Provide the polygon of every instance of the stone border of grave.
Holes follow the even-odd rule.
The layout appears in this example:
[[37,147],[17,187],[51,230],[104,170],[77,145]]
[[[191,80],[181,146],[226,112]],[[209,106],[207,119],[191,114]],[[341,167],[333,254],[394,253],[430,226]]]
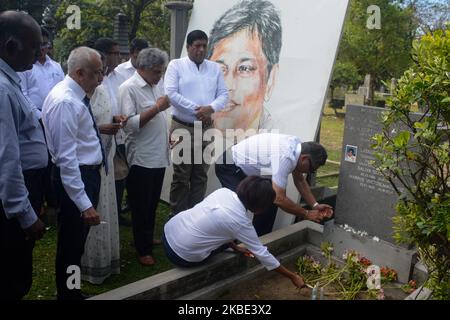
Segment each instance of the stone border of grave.
[[[147,300],[170,299],[214,299],[220,293],[236,284],[259,276],[266,271],[256,259],[250,259],[240,254],[225,252],[215,256],[205,265],[193,268],[175,268],[93,297],[88,300]],[[400,282],[407,282],[410,275],[420,278],[425,278],[422,269],[415,267],[415,255],[413,251],[396,247],[389,243],[381,240],[375,243],[370,239],[363,239],[362,236],[351,234],[334,225],[333,219],[324,226],[308,221],[303,221],[288,226],[261,237],[262,243],[267,246],[272,253],[284,263],[296,258],[304,254],[319,253],[321,242],[330,241],[338,252],[341,248],[354,249],[371,258],[375,261],[383,259],[381,265],[386,265],[398,271]]]

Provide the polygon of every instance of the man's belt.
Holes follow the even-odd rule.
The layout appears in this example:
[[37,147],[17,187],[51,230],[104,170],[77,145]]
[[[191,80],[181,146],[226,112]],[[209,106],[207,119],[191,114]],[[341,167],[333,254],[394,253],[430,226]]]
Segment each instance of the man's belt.
[[[176,122],[185,126],[191,127],[193,128],[195,126],[194,123],[191,123],[183,121],[172,115],[172,119]],[[212,126],[212,122],[202,122],[202,128],[207,128]]]

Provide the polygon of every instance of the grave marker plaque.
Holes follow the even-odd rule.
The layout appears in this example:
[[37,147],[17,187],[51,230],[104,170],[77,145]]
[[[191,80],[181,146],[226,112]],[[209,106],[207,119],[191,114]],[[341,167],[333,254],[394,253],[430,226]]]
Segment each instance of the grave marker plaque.
[[395,243],[393,237],[393,226],[392,217],[396,214],[395,207],[398,197],[391,185],[375,168],[370,162],[375,159],[371,147],[373,143],[371,138],[382,130],[382,125],[380,118],[383,109],[372,107],[348,105],[346,113],[344,135],[335,215],[337,224],[347,224],[357,230],[365,231],[371,236],[376,236],[388,242]]

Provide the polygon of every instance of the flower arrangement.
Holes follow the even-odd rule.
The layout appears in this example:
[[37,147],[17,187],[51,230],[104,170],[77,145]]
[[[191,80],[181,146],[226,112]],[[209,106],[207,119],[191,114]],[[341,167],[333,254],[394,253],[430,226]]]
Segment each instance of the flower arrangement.
[[413,291],[417,289],[417,282],[415,280],[411,280],[406,284],[402,285],[401,288],[404,292],[409,294],[413,292]]
[[303,277],[308,286],[315,289],[320,288],[321,292],[328,287],[333,288],[327,291],[327,295],[335,295],[339,299],[352,300],[356,299],[359,294],[364,294],[370,299],[376,299],[381,300],[386,298],[381,284],[397,281],[397,272],[387,267],[380,267],[373,265],[371,260],[362,256],[357,252],[353,250],[346,250],[342,257],[344,262],[342,266],[338,266],[332,259],[333,246],[327,242],[321,244],[321,253],[326,258],[326,262],[322,264],[311,256],[303,256],[298,259],[296,264],[299,272]]

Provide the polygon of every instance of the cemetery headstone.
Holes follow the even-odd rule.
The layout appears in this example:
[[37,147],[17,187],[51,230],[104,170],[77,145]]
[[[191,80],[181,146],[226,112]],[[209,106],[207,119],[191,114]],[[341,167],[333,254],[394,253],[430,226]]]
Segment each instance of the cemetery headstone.
[[394,206],[399,198],[389,183],[375,168],[371,163],[374,157],[371,147],[373,143],[371,139],[375,134],[381,132],[382,126],[380,119],[382,111],[378,108],[362,106],[348,105],[346,113],[344,137],[339,179],[339,183],[335,215],[336,223],[343,225],[347,224],[356,230],[365,231],[371,236],[375,236],[388,242],[395,243],[393,236],[393,225],[392,218],[395,214]]

